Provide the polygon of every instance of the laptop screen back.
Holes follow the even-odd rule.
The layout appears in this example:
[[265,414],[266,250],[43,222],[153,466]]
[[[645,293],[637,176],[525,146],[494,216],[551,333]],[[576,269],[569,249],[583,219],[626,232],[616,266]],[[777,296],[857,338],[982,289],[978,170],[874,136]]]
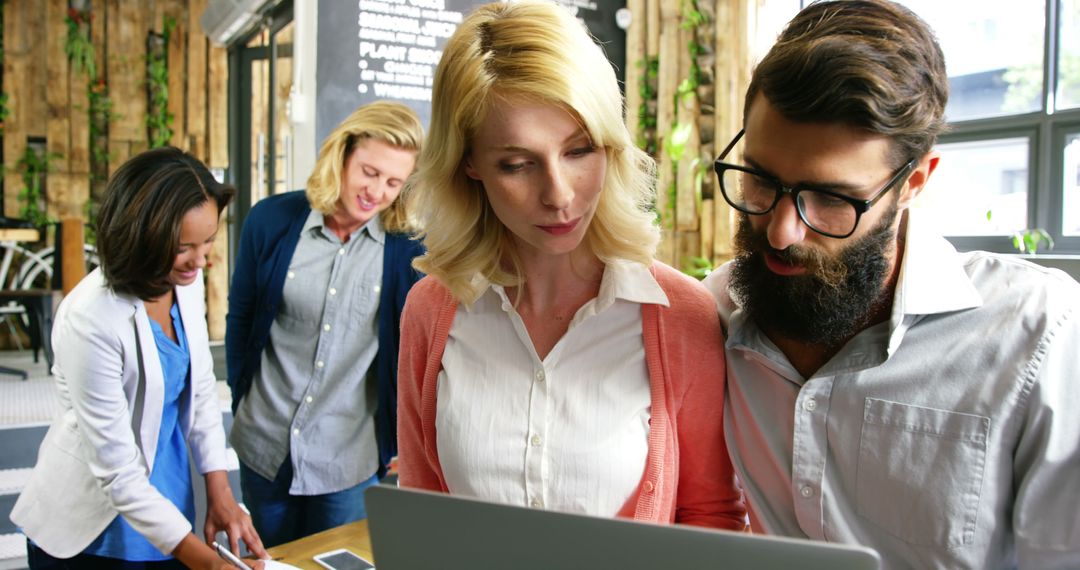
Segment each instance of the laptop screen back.
[[489,503],[441,494],[377,485],[366,490],[365,498],[375,562],[378,570],[463,569],[513,568],[517,570],[598,569],[628,570],[753,568],[758,569],[785,568],[843,570],[877,570],[880,564],[876,552],[863,548],[677,525],[663,526],[625,520],[583,516]]

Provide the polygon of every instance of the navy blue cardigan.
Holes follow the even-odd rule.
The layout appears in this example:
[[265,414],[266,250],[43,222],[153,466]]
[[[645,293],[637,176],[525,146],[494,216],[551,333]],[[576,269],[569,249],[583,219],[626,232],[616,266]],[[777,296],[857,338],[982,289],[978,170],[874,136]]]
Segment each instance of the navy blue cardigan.
[[[251,210],[244,223],[229,293],[226,338],[226,354],[228,369],[228,383],[232,392],[232,409],[235,414],[240,401],[249,390],[282,298],[285,277],[300,236],[300,231],[312,210],[303,191],[295,191],[261,199]],[[387,232],[385,241],[382,284],[379,301],[378,322],[379,348],[373,364],[377,383],[377,404],[375,422],[380,461],[379,478],[385,474],[388,461],[397,454],[396,421],[397,399],[397,371],[401,312],[410,287],[423,276],[411,267],[412,258],[423,254],[422,244],[404,235]]]

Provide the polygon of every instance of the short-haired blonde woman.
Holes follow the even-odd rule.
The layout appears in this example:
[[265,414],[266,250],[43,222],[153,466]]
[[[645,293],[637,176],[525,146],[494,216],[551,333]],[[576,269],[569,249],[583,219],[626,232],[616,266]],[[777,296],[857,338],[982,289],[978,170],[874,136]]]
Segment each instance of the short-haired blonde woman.
[[396,454],[396,387],[399,317],[406,295],[419,276],[410,263],[423,249],[408,236],[409,222],[398,196],[407,178],[412,174],[424,132],[416,113],[400,103],[378,102],[359,107],[331,133],[324,143],[306,190],[272,196],[257,203],[245,220],[230,291],[226,338],[228,374],[236,417],[229,437],[240,459],[243,498],[264,541],[269,547],[365,517],[362,491],[385,474],[387,462]]
[[652,259],[659,234],[648,205],[653,196],[653,162],[633,145],[621,117],[622,99],[612,67],[586,31],[564,8],[536,0],[481,6],[465,20],[447,44],[434,83],[430,136],[439,143],[425,147],[408,200],[422,220],[425,254],[414,265],[430,275],[412,289],[403,315],[399,387],[399,484],[518,505],[595,515],[742,529],[745,511],[722,438],[724,374],[721,334],[713,300],[697,282]]

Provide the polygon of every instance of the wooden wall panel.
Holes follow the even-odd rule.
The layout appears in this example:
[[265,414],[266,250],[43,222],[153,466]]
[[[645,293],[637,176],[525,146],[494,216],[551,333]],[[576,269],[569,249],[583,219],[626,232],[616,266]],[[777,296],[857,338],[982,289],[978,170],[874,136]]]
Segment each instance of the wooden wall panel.
[[173,119],[171,124],[172,132],[170,144],[187,151],[188,143],[186,129],[186,103],[185,98],[186,92],[185,85],[187,73],[186,65],[189,21],[186,16],[185,6],[178,0],[169,0],[165,2],[158,0],[160,4],[164,4],[163,9],[164,17],[172,18],[175,23],[175,27],[171,33],[167,50],[167,63],[169,71],[168,80],[169,99],[167,108]]
[[90,0],[91,18],[91,40],[95,48],[95,62],[98,73],[99,80],[107,80],[106,42],[107,4],[106,0]]
[[32,83],[23,80],[29,73],[30,46],[27,23],[29,7],[27,2],[9,2],[4,4],[4,39],[5,45],[3,66],[4,80],[4,92],[8,94],[8,106],[10,113],[4,124],[3,148],[4,152],[4,216],[17,217],[20,207],[18,196],[22,183],[21,177],[15,166],[25,151],[30,108],[29,101],[32,96]]
[[149,7],[144,3],[125,0],[107,0],[108,33],[106,39],[106,46],[108,54],[107,69],[112,100],[117,103],[117,116],[110,125],[110,141],[133,141],[147,138],[145,119],[147,111],[145,59],[149,12]]
[[[113,119],[105,126],[107,139],[90,141],[89,76],[70,65],[65,52],[68,0],[10,0],[0,3],[4,12],[3,86],[11,113],[4,125],[4,214],[15,218],[22,206],[17,197],[23,186],[17,164],[31,138],[46,138],[49,151],[61,154],[46,181],[50,215],[59,218],[82,218],[92,182],[97,192],[103,185],[92,180],[108,175],[135,154],[149,148],[147,128],[146,43],[149,30],[162,30],[166,14],[176,21],[167,49],[169,72],[169,112],[173,115],[171,144],[188,150],[212,167],[228,167],[228,60],[225,48],[211,48],[199,22],[208,0],[89,0],[91,42],[95,48],[98,77],[113,104]],[[211,339],[222,339],[227,301],[227,237],[224,224],[212,256],[214,265],[206,270]],[[107,168],[93,171],[95,147],[107,152]]]
[[65,51],[65,18],[67,14],[67,0],[47,0],[45,18],[48,32],[44,38],[47,59],[46,76],[48,87],[45,91],[45,98],[47,107],[46,122],[47,143],[49,151],[61,155],[56,164],[62,171],[66,171],[69,157],[70,133],[70,119],[73,109],[70,95],[69,72],[70,66]]
[[[650,57],[659,63],[656,100],[643,102],[656,107],[656,145],[654,157],[658,162],[657,207],[663,231],[657,258],[683,269],[689,257],[705,257],[718,264],[730,258],[734,216],[716,187],[711,170],[713,156],[741,127],[742,102],[752,67],[750,43],[760,0],[626,0],[633,17],[627,36],[627,123],[637,135],[638,121],[637,110],[642,106],[638,62]],[[666,148],[675,127],[680,125],[689,129],[689,136],[675,164]],[[690,77],[695,65],[699,71],[697,87],[691,95],[675,99],[680,83]]]
[[[677,187],[674,219],[675,229],[681,232],[696,231],[699,225],[697,188],[696,181],[700,150],[700,138],[697,120],[700,109],[695,91],[678,98],[676,105],[676,114],[677,124],[689,126],[690,134],[678,163]],[[680,26],[678,30],[679,45],[683,48],[679,50],[678,61],[679,78],[690,77],[692,63],[690,54],[686,46],[694,39],[693,32]],[[676,260],[676,267],[683,267],[685,260],[681,258]]]
[[191,0],[188,7],[186,86],[186,100],[185,129],[189,139],[187,147],[194,156],[205,162],[210,158],[206,155],[207,80],[207,54],[208,40],[202,30],[199,20],[206,6],[206,0]]
[[228,66],[227,51],[222,47],[210,46],[209,51],[209,60],[207,77],[208,93],[208,166],[226,169],[229,165],[228,144]]
[[[719,150],[742,128],[742,115],[745,91],[748,86],[753,63],[750,44],[751,32],[756,26],[756,2],[749,0],[730,2],[726,0],[717,0],[716,49],[715,134]],[[710,255],[718,262],[726,261],[733,256],[732,241],[737,213],[724,201],[717,188],[717,197],[715,202],[713,250]],[[733,152],[741,151],[737,147]]]
[[46,24],[46,2],[27,2],[28,6],[26,23],[27,33],[28,66],[25,70],[24,80],[31,86],[31,93],[27,101],[26,128],[27,137],[45,137],[48,109],[45,94],[48,88],[46,69],[50,63],[47,58],[44,39],[47,33]]
[[645,47],[647,27],[647,21],[645,9],[646,0],[628,0],[627,6],[633,16],[627,32],[625,71],[625,119],[629,132],[635,137],[639,127],[639,109],[642,102],[640,87],[643,76],[646,72],[645,66]]

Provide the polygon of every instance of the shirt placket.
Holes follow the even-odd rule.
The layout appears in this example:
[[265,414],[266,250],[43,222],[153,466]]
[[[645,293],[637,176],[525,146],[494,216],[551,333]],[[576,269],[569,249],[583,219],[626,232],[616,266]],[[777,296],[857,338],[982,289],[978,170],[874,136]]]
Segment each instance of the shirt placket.
[[801,528],[811,539],[824,540],[823,525],[823,499],[822,494],[827,448],[827,423],[829,404],[829,395],[832,389],[833,377],[811,379],[806,382],[799,392],[795,402],[792,471],[792,490],[796,516]]
[[528,440],[525,447],[525,473],[526,499],[531,507],[542,508],[546,502],[545,474],[546,468],[545,459],[549,433],[547,427],[550,376],[548,368],[541,362],[534,361],[531,381],[528,414]]
[[294,481],[301,480],[304,467],[304,450],[308,448],[304,443],[304,429],[311,416],[313,405],[324,384],[327,362],[333,347],[333,336],[336,332],[337,325],[332,316],[340,314],[339,307],[342,302],[343,291],[338,285],[338,274],[346,253],[346,246],[341,245],[336,250],[332,264],[319,327],[319,336],[316,347],[311,379],[302,396],[290,427],[291,431],[290,445],[294,468]]

